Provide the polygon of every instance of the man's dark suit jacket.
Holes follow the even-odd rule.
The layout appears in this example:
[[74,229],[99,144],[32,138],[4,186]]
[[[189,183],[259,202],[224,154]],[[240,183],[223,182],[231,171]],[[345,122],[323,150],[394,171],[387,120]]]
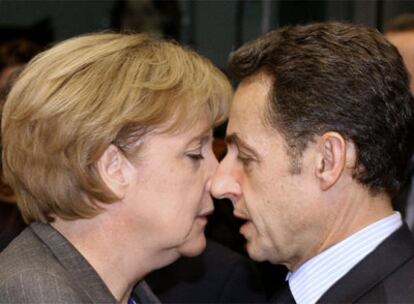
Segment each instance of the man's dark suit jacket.
[[[118,303],[103,281],[88,262],[62,235],[49,225],[38,223],[33,223],[28,227],[0,254],[0,303],[111,303]],[[144,282],[141,282],[136,289],[140,301],[144,303],[159,303],[159,301]]]
[[[414,237],[405,224],[385,240],[372,252],[354,267],[343,277],[334,284],[317,302],[320,303],[414,303]],[[281,303],[275,295],[272,302]]]
[[251,261],[237,253],[213,241],[208,241],[206,250],[202,255],[192,258],[182,258],[167,267],[152,273],[145,279],[151,288],[163,303],[261,303],[266,302],[266,300],[259,276],[254,264]]

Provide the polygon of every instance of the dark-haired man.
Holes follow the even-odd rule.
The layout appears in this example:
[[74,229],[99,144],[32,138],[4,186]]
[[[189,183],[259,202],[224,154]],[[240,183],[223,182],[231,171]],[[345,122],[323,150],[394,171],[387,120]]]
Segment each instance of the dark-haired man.
[[240,230],[247,240],[247,249],[252,259],[286,265],[290,271],[287,277],[288,287],[272,299],[277,302],[313,303],[318,302],[414,302],[414,238],[402,221],[399,213],[393,211],[390,197],[399,189],[405,167],[413,151],[414,139],[414,100],[409,91],[408,77],[400,56],[395,48],[376,30],[360,26],[331,22],[283,28],[265,35],[243,46],[230,55],[230,67],[234,76],[241,81],[234,97],[227,131],[228,153],[218,168],[212,184],[212,194],[220,198],[227,197],[234,203],[234,215],[247,221]]

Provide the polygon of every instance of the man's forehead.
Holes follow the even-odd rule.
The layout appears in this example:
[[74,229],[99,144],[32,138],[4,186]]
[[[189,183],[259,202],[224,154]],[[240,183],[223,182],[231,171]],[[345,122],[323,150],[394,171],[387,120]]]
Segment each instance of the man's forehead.
[[235,93],[229,117],[229,121],[227,129],[227,143],[244,143],[253,147],[259,143],[268,141],[275,138],[277,131],[265,123],[265,116],[268,110],[269,90],[271,83],[269,77],[265,77],[262,75],[256,75],[246,79],[240,84]]
[[237,88],[236,93],[239,91],[243,91],[244,92],[249,91],[249,89],[253,92],[259,93],[266,96],[268,95],[272,86],[273,81],[271,76],[263,72],[261,72],[252,75],[243,79],[239,84]]
[[267,110],[267,103],[269,96],[270,80],[261,75],[255,75],[247,78],[241,82],[236,90],[233,100],[229,116],[229,130],[233,127],[238,128],[246,127],[250,128],[258,124],[263,124],[264,115]]
[[[401,54],[404,55],[409,55],[409,56],[413,55],[414,51],[414,31],[409,31],[405,32],[395,32],[387,33],[386,36],[387,39],[398,48],[399,52],[408,53],[406,54]],[[406,57],[405,60],[407,59]]]
[[410,43],[414,36],[414,30],[409,30],[411,31],[392,32],[386,33],[385,36],[388,40],[393,40],[400,41],[400,40],[404,42]]

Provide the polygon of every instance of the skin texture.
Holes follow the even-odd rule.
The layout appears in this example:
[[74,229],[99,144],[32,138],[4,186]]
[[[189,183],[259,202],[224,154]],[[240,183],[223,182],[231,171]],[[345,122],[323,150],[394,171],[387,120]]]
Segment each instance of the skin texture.
[[352,143],[345,141],[341,135],[335,132],[328,132],[309,142],[300,159],[300,173],[292,172],[292,164],[287,145],[281,133],[276,129],[264,124],[263,116],[271,83],[270,78],[265,75],[258,74],[243,80],[236,91],[230,113],[227,133],[228,153],[219,165],[212,183],[212,194],[219,198],[229,198],[234,206],[234,215],[247,221],[239,231],[247,239],[247,249],[251,258],[258,261],[267,260],[274,264],[284,264],[291,270],[295,270],[307,260],[373,222],[393,212],[388,198],[382,196],[372,197],[368,190],[353,180],[352,174],[355,163],[355,149]]
[[[308,170],[296,175],[291,174],[290,159],[286,152],[286,145],[280,134],[270,129],[262,123],[262,111],[267,99],[269,83],[264,79],[256,79],[242,82],[236,92],[230,115],[227,133],[229,138],[236,137],[235,141],[230,141],[227,155],[221,164],[216,174],[213,184],[213,195],[220,197],[228,197],[233,201],[235,209],[234,214],[238,217],[248,220],[246,224],[242,226],[240,232],[247,240],[247,250],[252,258],[259,261],[269,260],[274,263],[290,264],[294,260],[299,259],[297,252],[301,252],[306,245],[315,242],[313,233],[304,232],[310,227],[313,218],[320,215],[320,211],[310,205],[309,193],[315,192],[310,189],[314,186]],[[305,153],[303,163],[310,162],[312,156]]]
[[408,72],[411,76],[410,81],[410,90],[414,95],[414,79],[412,75],[414,75],[414,30],[409,31],[397,32],[391,32],[386,34],[386,38],[395,46],[396,46],[398,50],[403,58],[404,62]]
[[[206,223],[206,215],[212,212],[214,208],[209,192],[211,176],[218,164],[212,150],[212,135],[207,119],[202,119],[192,128],[182,133],[176,134],[154,134],[145,139],[137,160],[133,162],[128,171],[131,187],[125,195],[125,201],[133,211],[131,221],[137,224],[140,231],[146,231],[146,238],[161,250],[169,249],[176,251],[179,255],[190,256],[200,254],[205,246],[204,228]],[[139,216],[139,221],[133,218]],[[124,214],[127,219],[128,214]]]
[[[210,194],[211,178],[218,164],[212,150],[212,139],[211,124],[207,116],[200,118],[197,123],[185,131],[170,133],[161,132],[161,128],[147,135],[137,144],[141,146],[134,157],[128,158],[115,146],[110,145],[97,163],[101,177],[111,191],[119,197],[119,201],[101,206],[106,209],[95,218],[72,221],[67,221],[57,218],[52,225],[70,241],[91,264],[103,279],[115,297],[122,302],[126,302],[131,291],[138,278],[142,278],[148,273],[171,263],[181,256],[192,256],[202,253],[206,244],[204,230],[208,216],[214,209]],[[113,250],[113,248],[122,248],[122,250]]]

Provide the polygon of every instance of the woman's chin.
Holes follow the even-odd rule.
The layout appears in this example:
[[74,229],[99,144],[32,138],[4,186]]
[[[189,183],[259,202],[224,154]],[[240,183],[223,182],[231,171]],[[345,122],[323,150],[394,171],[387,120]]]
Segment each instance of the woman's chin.
[[188,240],[184,243],[178,248],[178,251],[181,256],[189,257],[193,257],[198,255],[202,253],[206,247],[206,239],[204,235],[204,233],[200,233],[200,235],[196,237],[194,237]]

